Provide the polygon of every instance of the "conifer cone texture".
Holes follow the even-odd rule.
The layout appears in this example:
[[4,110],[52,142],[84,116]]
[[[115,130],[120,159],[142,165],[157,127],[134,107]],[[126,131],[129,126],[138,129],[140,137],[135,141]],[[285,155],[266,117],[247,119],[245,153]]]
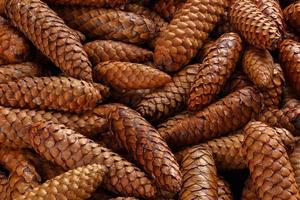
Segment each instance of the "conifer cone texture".
[[37,123],[32,126],[29,131],[30,137],[30,142],[34,150],[46,159],[59,165],[66,169],[70,169],[94,163],[100,164],[106,167],[108,171],[104,178],[104,186],[111,191],[127,196],[132,196],[148,198],[154,197],[155,193],[155,189],[152,185],[151,181],[147,178],[145,173],[141,171],[132,164],[110,150],[103,147],[73,130],[67,128],[63,125],[47,122],[49,123]]
[[284,15],[285,19],[289,25],[293,27],[297,32],[300,32],[300,15],[299,17],[300,9],[300,2],[296,2],[292,4],[291,4],[287,7],[284,10]]
[[203,66],[200,64],[193,64],[195,65],[190,65],[186,67],[179,72],[173,77],[171,82],[167,83],[163,88],[153,92],[145,96],[141,102],[137,106],[137,111],[144,117],[148,119],[153,121],[157,121],[165,118],[177,112],[182,110],[186,104],[188,94],[190,90],[191,85],[194,81],[199,71]]
[[99,91],[90,83],[80,80],[75,79],[70,77],[56,77],[26,77],[15,81],[11,81],[5,84],[0,84],[0,104],[4,106],[35,109],[35,108],[46,109],[54,109],[63,111],[76,112],[77,113],[93,109],[96,105],[101,100],[101,96]]
[[243,153],[250,171],[250,175],[257,192],[259,198],[262,199],[268,198],[273,199],[300,199],[300,197],[297,184],[296,184],[294,172],[285,149],[284,144],[279,136],[274,129],[260,122],[250,122],[244,129],[245,139],[243,146]]
[[41,185],[35,188],[31,191],[27,192],[22,196],[17,197],[16,200],[35,199],[44,199],[48,198],[57,199],[66,199],[70,200],[83,199],[88,199],[91,195],[101,183],[103,179],[103,177],[106,172],[106,168],[98,164],[92,164],[85,166],[76,168],[47,181]]
[[129,43],[139,44],[143,43],[152,39],[156,36],[157,28],[153,21],[143,16],[128,12],[119,11],[111,9],[102,9],[88,8],[80,7],[82,8],[72,7],[67,7],[63,8],[57,8],[56,10],[60,16],[64,19],[69,26],[84,33],[87,36],[93,38],[101,38],[106,39],[117,40]]
[[109,104],[98,108],[98,112],[107,115],[111,130],[114,134],[118,141],[128,152],[133,154],[134,159],[140,164],[149,175],[155,179],[160,188],[174,194],[181,190],[181,175],[178,164],[170,150],[157,131],[144,119],[137,112],[119,104]]
[[261,102],[262,102],[259,91],[251,87],[247,87],[232,93],[201,111],[198,112],[194,115],[184,116],[180,118],[172,118],[158,126],[158,131],[169,146],[174,147],[185,146],[199,143],[199,142],[221,136],[225,134],[238,129],[245,125],[249,120],[260,112],[262,108]]
[[53,62],[65,73],[70,76],[88,81],[92,81],[92,72],[91,65],[88,59],[88,57],[81,44],[78,38],[78,35],[72,30],[66,26],[63,20],[59,18],[55,12],[49,8],[46,4],[39,0],[7,0],[5,6],[6,14],[14,26],[15,26],[29,38],[35,46]]
[[182,7],[184,5],[185,1],[186,0],[159,0],[155,2],[154,9],[158,14],[168,21],[170,21],[173,17],[176,11]]
[[300,143],[298,140],[293,151],[289,156],[290,161],[292,166],[294,170],[296,182],[299,188],[300,184]]
[[122,90],[123,89],[129,90],[136,89],[141,89],[154,88],[162,86],[171,81],[171,77],[167,74],[159,70],[143,64],[133,63],[128,62],[110,61],[106,61],[108,62],[99,63],[96,67],[94,71],[94,76],[96,81],[99,81],[111,85],[115,88]]
[[259,200],[258,196],[257,196],[255,187],[251,179],[251,177],[248,177],[248,178],[245,183],[244,186],[242,193],[242,195],[241,200]]
[[127,3],[129,1],[127,0],[46,0],[46,2],[48,2],[52,4],[61,5],[70,5],[87,6],[93,6],[97,7],[110,6],[115,6]]
[[14,27],[5,19],[0,16],[0,65],[7,64],[23,63],[29,56],[31,51],[29,41],[25,38],[23,34],[21,33]]
[[234,2],[231,7],[230,14],[230,20],[235,29],[238,30],[247,41],[249,43],[259,48],[274,50],[278,47],[278,43],[281,41],[282,37],[280,32],[275,23],[264,14],[259,9],[255,3],[250,0],[239,0]]
[[209,52],[203,61],[203,66],[197,75],[195,80],[191,87],[189,95],[188,104],[188,109],[193,111],[202,108],[207,105],[210,104],[214,97],[219,93],[234,70],[237,62],[240,56],[242,49],[242,41],[238,34],[234,33],[225,33],[218,39],[213,43],[215,44],[210,47]]
[[95,40],[84,45],[84,48],[93,64],[96,65],[101,62],[110,61],[119,61],[136,63],[140,63],[150,61],[153,59],[153,53],[150,51],[139,47],[134,45],[128,44],[121,42],[109,40]]
[[233,199],[231,191],[230,186],[222,177],[218,177],[218,183],[217,181],[218,187],[218,200],[231,200]]
[[212,153],[208,147],[204,145],[205,146],[200,146],[193,148],[188,151],[181,164],[181,168],[183,175],[183,184],[182,189],[179,195],[179,199],[181,200],[200,199],[204,198],[214,200],[218,199],[218,180],[216,167],[213,158]]
[[225,9],[228,5],[228,0],[214,0],[210,1],[202,0],[187,0],[187,2],[178,10],[170,23],[160,34],[155,44],[154,58],[155,64],[163,66],[164,70],[171,72],[173,71],[177,71],[185,65],[189,63],[191,59],[195,56],[197,52],[207,38],[209,33],[212,31],[215,25],[219,21],[221,14],[225,13]]
[[283,68],[287,77],[293,88],[294,88],[298,95],[300,95],[300,43],[297,42],[289,39],[283,41],[280,45],[280,60]]

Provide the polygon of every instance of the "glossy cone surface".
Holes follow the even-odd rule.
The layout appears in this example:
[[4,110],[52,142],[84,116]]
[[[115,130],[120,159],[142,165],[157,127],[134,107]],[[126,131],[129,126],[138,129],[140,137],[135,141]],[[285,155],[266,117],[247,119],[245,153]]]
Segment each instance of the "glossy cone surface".
[[275,22],[270,19],[258,8],[256,4],[250,0],[239,0],[234,2],[231,7],[230,14],[230,20],[235,29],[238,30],[247,41],[249,43],[259,48],[264,48],[272,50],[276,49],[281,39],[281,34]]
[[108,61],[120,61],[127,62],[140,63],[152,60],[153,54],[151,51],[144,49],[134,45],[128,44],[121,42],[109,40],[95,40],[84,45],[84,48],[93,64],[96,65],[101,62]]
[[210,48],[209,51],[203,61],[203,66],[198,73],[192,86],[189,94],[188,105],[188,110],[196,110],[202,108],[207,105],[210,104],[214,97],[219,93],[234,70],[237,62],[240,56],[242,49],[242,41],[238,34],[234,33],[227,33],[218,38]]
[[122,194],[126,196],[132,196],[150,198],[154,196],[155,190],[150,181],[146,176],[144,172],[141,171],[132,164],[110,150],[103,147],[93,141],[74,131],[65,127],[65,126],[49,122],[49,123],[35,123],[29,131],[31,144],[35,151],[48,160],[61,166],[65,169],[70,169],[94,163],[100,164],[107,167],[108,171],[104,179],[104,186],[111,191]]
[[141,102],[137,106],[136,110],[144,117],[151,120],[160,120],[165,118],[177,112],[182,110],[186,104],[188,94],[190,90],[191,84],[194,82],[195,78],[202,66],[201,64],[196,64],[192,65],[189,65],[173,76],[172,81],[164,85],[164,87],[145,96]]
[[249,168],[251,178],[256,189],[259,198],[264,199],[268,198],[273,199],[300,199],[298,188],[296,183],[293,169],[291,165],[283,143],[279,136],[274,129],[260,122],[251,122],[244,128],[245,140],[243,146],[243,152]]
[[293,28],[299,32],[300,32],[300,2],[295,2],[284,9],[284,16],[289,25],[293,27]]
[[143,43],[150,40],[154,38],[156,34],[157,28],[154,22],[143,16],[139,15],[129,12],[118,11],[110,9],[100,9],[86,8],[66,7],[61,9],[57,9],[59,15],[65,20],[67,24],[73,28],[83,32],[86,36],[94,38],[102,38],[106,39],[119,40],[124,42],[133,43]]
[[146,65],[134,63],[113,61],[107,61],[109,62],[99,63],[96,67],[94,72],[95,80],[100,81],[113,86],[118,89],[124,89],[128,90],[135,89],[141,89],[154,88],[162,86],[171,81],[171,77],[167,74],[163,72]]
[[218,180],[216,167],[214,162],[212,154],[209,148],[205,146],[198,146],[200,147],[190,149],[187,153],[182,162],[181,165],[183,176],[183,182],[182,189],[179,195],[179,200],[203,199],[209,199],[214,200],[218,199],[218,193],[217,189],[218,185],[217,184]]
[[52,62],[68,75],[79,79],[83,79],[88,81],[92,81],[92,72],[91,65],[85,52],[78,38],[78,35],[75,35],[73,30],[66,26],[63,20],[58,17],[56,13],[49,8],[46,4],[39,0],[6,0],[6,14],[11,20],[12,24],[25,34],[39,50],[49,58],[50,58]]
[[157,183],[159,187],[169,192],[176,193],[180,191],[181,187],[181,174],[179,170],[179,167],[172,153],[157,131],[144,119],[137,112],[119,104],[110,104],[98,108],[98,112],[109,116],[109,120],[110,128],[118,142],[123,146],[144,169]]
[[221,14],[223,14],[228,4],[228,0],[214,0],[210,1],[202,0],[188,0],[176,13],[169,25],[160,34],[155,45],[154,60],[157,65],[162,65],[166,71],[177,71],[185,65],[189,63],[191,59],[195,56],[199,48],[201,47],[211,31],[220,18]]
[[300,95],[300,43],[297,42],[289,39],[283,41],[280,45],[280,60],[283,68],[287,77],[287,80],[292,84],[290,85],[294,88],[298,95]]
[[41,185],[26,193],[22,196],[16,198],[16,200],[29,199],[60,199],[77,200],[81,200],[88,199],[91,195],[101,183],[106,169],[102,166],[98,164],[91,164],[93,165],[88,165],[71,170],[52,179],[47,181]]
[[299,189],[300,183],[300,142],[298,141],[295,146],[294,150],[293,151],[289,156],[290,161],[292,166],[294,170],[296,182],[298,186]]

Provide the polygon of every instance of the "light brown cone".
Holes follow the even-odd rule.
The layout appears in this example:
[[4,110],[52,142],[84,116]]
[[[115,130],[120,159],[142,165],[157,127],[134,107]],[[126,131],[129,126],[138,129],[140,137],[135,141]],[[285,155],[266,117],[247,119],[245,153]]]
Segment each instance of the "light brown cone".
[[127,0],[46,0],[46,2],[48,2],[51,4],[59,5],[63,5],[67,6],[70,5],[87,6],[103,7],[104,6],[115,6],[127,3],[129,1]]
[[261,122],[250,122],[244,129],[245,139],[243,145],[243,154],[247,162],[251,177],[259,198],[264,199],[268,198],[273,199],[289,199],[294,200],[300,199],[299,191],[295,179],[295,175],[282,141],[280,137],[274,129]]
[[273,21],[264,14],[252,0],[240,0],[235,2],[231,5],[230,16],[230,21],[234,28],[239,31],[249,44],[253,45],[259,48],[274,50],[278,47],[278,43],[282,40],[282,36],[279,29],[274,21]]
[[53,109],[58,110],[78,113],[93,109],[96,105],[96,104],[100,102],[102,98],[99,91],[90,83],[86,82],[82,80],[78,80],[70,77],[53,77],[27,77],[13,81],[4,84],[0,84],[0,104],[4,106],[35,109],[35,108],[44,109]]
[[285,19],[290,26],[294,28],[297,32],[300,32],[300,15],[299,17],[300,9],[300,2],[296,2],[292,4],[285,8],[283,12]]
[[7,21],[7,20],[0,16],[0,65],[6,64],[10,64],[21,63],[27,60],[30,55],[31,52],[30,45],[29,41],[25,38],[23,34],[21,33]]
[[218,200],[231,200],[233,199],[232,194],[230,187],[230,186],[223,178],[219,176],[218,179],[217,183],[218,185]]
[[108,190],[127,196],[132,196],[148,198],[154,197],[155,193],[155,189],[152,185],[151,181],[147,178],[145,173],[140,170],[117,154],[108,149],[103,147],[91,140],[76,132],[61,125],[50,122],[46,123],[37,123],[33,125],[29,131],[30,137],[30,142],[34,150],[40,154],[44,158],[61,166],[65,169],[73,169],[77,167],[95,163],[105,166],[108,170],[108,172],[105,176],[103,184]]
[[153,39],[156,35],[157,28],[153,21],[143,16],[134,14],[135,13],[114,10],[112,9],[102,9],[79,7],[65,7],[56,10],[60,16],[64,19],[69,26],[82,32],[87,36],[91,38],[104,39],[117,40],[129,43],[140,44]]
[[66,74],[73,77],[89,81],[92,81],[92,69],[86,53],[83,49],[83,47],[80,42],[77,34],[75,34],[73,30],[66,26],[63,20],[58,17],[56,13],[52,10],[43,2],[39,0],[7,0],[5,6],[6,15],[10,18],[12,24],[18,28],[31,42],[57,66]]
[[155,88],[160,87],[171,81],[171,77],[167,74],[159,70],[143,64],[133,63],[128,62],[110,61],[100,63],[95,67],[94,72],[94,76],[96,81],[104,82],[102,83],[109,85],[115,88],[120,90],[124,89],[126,90]]
[[95,40],[84,45],[84,48],[94,66],[101,62],[110,61],[119,61],[137,63],[141,63],[152,60],[153,53],[150,51],[134,45],[116,41],[108,40]]
[[228,5],[228,0],[213,0],[208,2],[204,0],[187,0],[185,4],[178,10],[168,26],[161,32],[155,44],[154,58],[155,64],[162,65],[165,71],[174,72],[172,71],[177,71],[189,63],[192,58],[196,55],[198,50],[202,47],[209,34],[213,29],[215,25],[219,20],[221,15],[225,12],[225,9]]
[[154,9],[155,11],[165,19],[168,21],[170,21],[173,17],[176,11],[179,9],[184,5],[185,1],[186,0],[158,0],[155,2]]
[[30,199],[34,200],[47,199],[60,199],[77,200],[81,200],[88,199],[91,195],[101,183],[106,172],[106,168],[98,164],[92,164],[74,169],[64,173],[52,179],[47,181],[41,185],[36,187],[31,191],[26,192],[25,194],[16,198],[16,200],[23,200]]
[[246,75],[243,73],[239,72],[235,72],[229,79],[223,89],[223,94],[229,94],[237,90],[239,90],[245,87],[253,85]]
[[226,83],[228,79],[234,71],[239,58],[242,51],[242,41],[238,34],[234,33],[225,33],[219,38],[215,41],[213,46],[209,50],[209,51],[203,61],[203,66],[200,70],[196,77],[194,82],[191,87],[189,95],[188,103],[188,109],[194,111],[202,108],[210,104],[215,97],[219,93]]
[[185,156],[181,164],[181,168],[183,175],[183,181],[182,190],[180,191],[179,198],[180,200],[201,199],[209,199],[214,200],[218,199],[218,180],[216,167],[213,158],[212,153],[208,146],[198,146],[200,147],[190,149]]

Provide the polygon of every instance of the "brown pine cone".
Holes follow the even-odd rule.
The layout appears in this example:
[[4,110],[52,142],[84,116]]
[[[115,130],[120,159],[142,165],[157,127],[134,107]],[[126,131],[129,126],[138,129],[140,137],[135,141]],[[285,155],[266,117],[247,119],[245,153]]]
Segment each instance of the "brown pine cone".
[[101,96],[99,91],[90,83],[80,80],[75,79],[70,77],[56,77],[27,77],[13,81],[4,84],[0,84],[0,104],[4,106],[35,109],[35,108],[46,109],[54,109],[63,111],[76,112],[77,113],[93,109],[101,100]]
[[171,115],[181,111],[185,107],[187,100],[187,96],[190,90],[190,85],[194,82],[195,78],[202,66],[201,64],[193,64],[195,65],[190,65],[186,67],[179,72],[173,77],[171,82],[167,83],[164,87],[158,90],[146,95],[143,99],[137,106],[137,111],[144,117],[150,120],[158,121],[166,118]]
[[49,4],[62,5],[68,6],[69,5],[87,6],[103,7],[106,6],[115,7],[113,6],[121,5],[129,2],[127,1],[129,0],[46,0]]
[[191,148],[187,153],[183,159],[181,166],[181,170],[183,174],[183,181],[182,190],[180,191],[179,198],[180,200],[203,199],[214,200],[218,199],[218,180],[216,167],[214,162],[212,153],[209,147],[205,146],[199,146],[196,148]]
[[57,66],[66,74],[73,77],[89,81],[92,81],[92,72],[91,65],[88,59],[88,57],[80,42],[77,34],[73,34],[75,32],[65,25],[64,21],[58,17],[56,13],[52,10],[46,4],[39,0],[8,0],[6,3],[6,14],[11,20],[12,24],[24,33],[40,51],[48,57]]
[[298,139],[298,142],[297,142],[293,151],[289,156],[290,161],[292,166],[294,170],[296,182],[299,188],[300,184],[300,142]]
[[176,118],[172,118],[158,126],[158,131],[169,146],[173,147],[188,146],[186,145],[196,144],[204,140],[216,138],[243,127],[247,122],[261,111],[262,107],[259,91],[251,87],[246,87],[242,89],[234,92],[204,109],[192,115],[177,119]]
[[0,197],[1,199],[5,199],[6,197],[6,188],[8,183],[8,179],[5,174],[1,172],[0,175]]
[[55,9],[58,13],[66,22],[69,26],[82,32],[87,36],[91,38],[99,38],[115,40],[119,40],[124,42],[141,44],[152,39],[156,36],[157,28],[153,21],[143,16],[128,12],[119,11],[111,9],[102,9],[79,7],[66,7]]
[[271,21],[275,22],[275,23],[277,27],[280,31],[282,34],[285,30],[285,26],[284,21],[283,12],[280,5],[279,0],[254,0],[254,1],[261,12],[267,16]]
[[95,67],[94,72],[95,81],[99,81],[112,86],[113,87],[120,90],[124,89],[126,90],[155,88],[160,87],[171,81],[173,79],[169,75],[159,70],[143,64],[133,63],[128,62],[110,61],[100,63]]
[[44,71],[43,71],[42,67],[34,63],[28,62],[25,63],[15,64],[4,65],[0,67],[0,83],[7,83],[7,82],[22,78],[29,76],[42,76]]
[[158,14],[159,14],[165,19],[168,21],[170,21],[173,17],[176,11],[180,9],[184,4],[187,1],[185,0],[158,0],[155,2],[154,9]]
[[40,184],[41,179],[35,168],[30,161],[26,157],[26,155],[24,151],[2,148],[0,150],[0,164],[4,166],[10,173],[7,184],[4,188],[5,192],[4,197],[0,198],[7,200],[16,199],[16,197],[25,193],[31,190],[36,187]]
[[294,2],[296,3],[291,4],[287,7],[283,11],[285,19],[290,26],[294,28],[297,32],[300,32],[300,15],[299,17],[300,11],[300,2]]
[[30,47],[29,41],[25,38],[23,34],[21,33],[8,22],[7,20],[0,16],[0,65],[6,64],[10,64],[21,63],[27,60],[31,52]]
[[218,182],[217,180],[218,188],[218,200],[233,200],[232,194],[231,191],[230,186],[222,177],[218,177]]
[[221,15],[221,19],[219,23],[217,24],[212,33],[215,36],[220,37],[222,34],[232,32],[236,32],[233,26],[231,25],[229,15],[229,10],[226,10],[222,16]]
[[167,145],[162,139],[158,132],[144,119],[137,112],[119,104],[108,104],[101,107],[98,107],[97,112],[109,117],[108,119],[111,131],[113,132],[119,144],[123,146],[143,168],[155,181],[161,189],[171,192],[175,194],[181,189],[181,174],[179,170],[179,167],[173,155]]
[[36,187],[31,191],[26,192],[24,195],[15,198],[15,200],[38,199],[45,199],[49,198],[56,199],[66,199],[70,200],[81,199],[88,199],[91,195],[101,183],[105,174],[107,169],[101,165],[97,164],[93,164],[77,168],[64,173],[52,179],[47,181],[40,186]]
[[243,145],[242,151],[250,171],[250,175],[258,195],[259,199],[300,199],[298,188],[295,179],[295,175],[282,141],[280,137],[274,129],[261,122],[250,122],[244,129],[245,139]]
[[224,86],[226,82],[231,75],[234,71],[239,58],[242,51],[242,41],[238,34],[234,33],[225,33],[219,38],[215,41],[213,46],[209,48],[209,52],[203,61],[203,66],[197,75],[194,82],[191,87],[189,95],[188,104],[188,109],[194,111],[202,108],[210,104],[215,97],[221,90]]
[[200,63],[202,63],[205,58],[210,52],[210,48],[214,46],[215,42],[215,40],[213,40],[210,38],[208,38],[205,43],[202,47],[198,52],[195,58],[196,61]]
[[297,42],[289,39],[283,41],[280,45],[280,60],[283,68],[287,77],[287,79],[291,84],[291,85],[295,90],[298,95],[300,95],[300,64],[299,66],[300,58],[300,43]]
[[248,178],[245,183],[244,186],[242,193],[242,195],[241,200],[259,200],[258,196],[257,195],[255,187],[251,179],[251,177],[248,177]]
[[259,48],[274,50],[278,47],[278,43],[281,41],[282,37],[279,29],[274,21],[273,21],[264,14],[252,0],[239,0],[234,2],[231,7],[230,16],[230,21],[236,30],[238,30],[247,41],[249,43]]
[[222,93],[227,95],[237,90],[239,90],[245,87],[253,85],[246,75],[243,73],[239,72],[235,72],[229,79],[225,85]]
[[178,10],[170,23],[160,34],[155,44],[154,58],[155,64],[160,65],[167,71],[172,72],[177,71],[189,63],[192,58],[196,55],[198,50],[200,49],[217,22],[219,21],[220,17],[225,11],[225,9],[228,5],[228,0],[213,0],[209,1],[201,0],[187,0],[187,2]]
[[127,196],[132,196],[150,198],[155,195],[155,189],[152,185],[151,181],[146,177],[145,173],[141,171],[132,164],[110,150],[105,148],[90,140],[78,133],[70,129],[68,129],[63,125],[56,124],[51,122],[45,123],[37,123],[31,126],[29,131],[31,147],[42,156],[48,160],[61,166],[65,169],[74,169],[74,168],[94,163],[103,165],[108,169],[108,173],[105,175],[104,182],[104,186],[111,191]]
[[101,62],[110,61],[119,61],[128,62],[139,63],[146,62],[152,60],[154,54],[150,51],[134,45],[116,41],[108,40],[95,40],[84,45],[84,48],[88,55],[93,65],[96,65]]
[[0,106],[0,146],[4,146],[14,148],[30,148],[28,136],[24,128],[33,123],[40,122],[51,121],[56,123],[60,123],[65,125],[69,128],[77,131],[89,137],[94,136],[102,132],[108,131],[107,120],[99,116],[92,111],[81,115],[67,113],[51,112],[41,111],[22,109],[15,109],[7,108]]

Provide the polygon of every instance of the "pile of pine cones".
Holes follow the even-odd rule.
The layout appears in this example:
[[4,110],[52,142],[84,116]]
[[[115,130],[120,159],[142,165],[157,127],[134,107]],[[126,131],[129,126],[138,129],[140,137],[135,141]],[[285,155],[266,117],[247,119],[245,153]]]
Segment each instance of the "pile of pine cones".
[[85,199],[102,200],[170,199],[191,200],[229,200],[233,199],[254,200],[300,200],[300,99],[300,43],[300,1],[274,0],[0,0],[0,200],[81,200]]

